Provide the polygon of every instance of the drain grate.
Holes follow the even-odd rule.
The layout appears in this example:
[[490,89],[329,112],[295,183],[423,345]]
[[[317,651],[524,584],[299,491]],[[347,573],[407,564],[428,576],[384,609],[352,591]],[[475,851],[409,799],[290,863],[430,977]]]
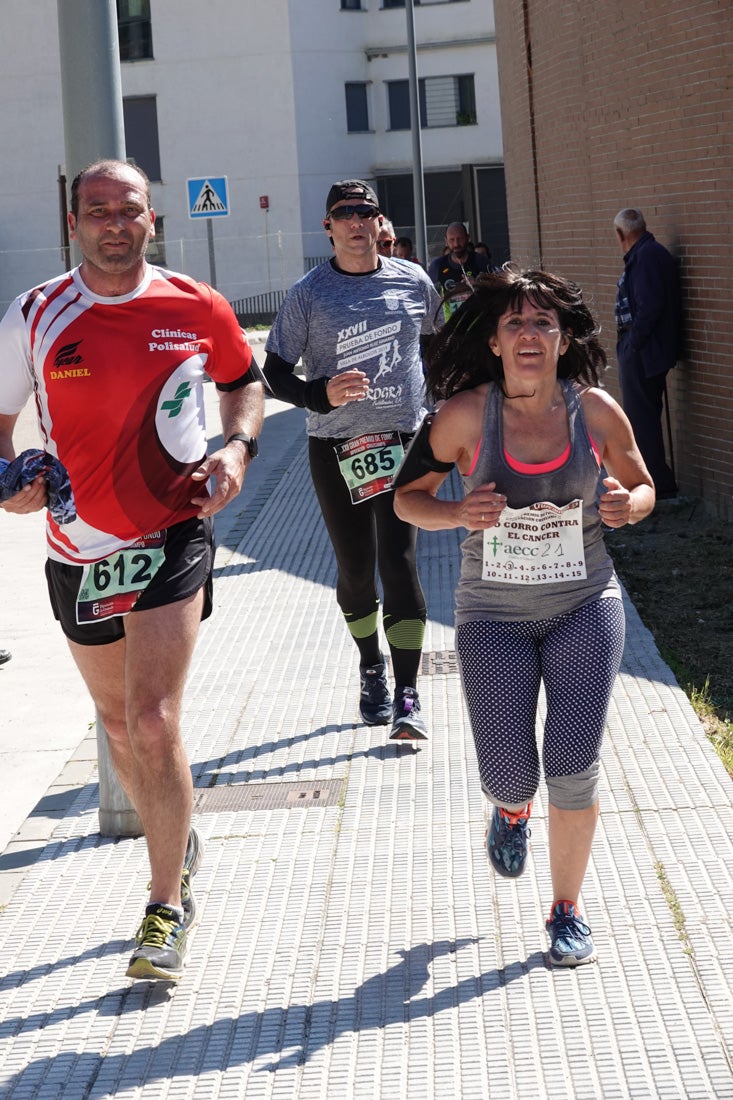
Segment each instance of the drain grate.
[[297,808],[304,809],[334,806],[338,804],[344,783],[343,778],[330,780],[291,782],[272,781],[224,784],[195,792],[194,813],[217,813]]
[[456,654],[454,650],[445,650],[443,651],[433,651],[427,652],[422,655],[421,671],[422,675],[445,675],[458,674],[459,670]]

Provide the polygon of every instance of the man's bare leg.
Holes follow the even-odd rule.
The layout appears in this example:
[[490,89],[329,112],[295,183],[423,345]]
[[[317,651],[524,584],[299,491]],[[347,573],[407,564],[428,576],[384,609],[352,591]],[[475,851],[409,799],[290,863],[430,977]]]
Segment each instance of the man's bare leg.
[[125,618],[126,639],[106,646],[82,646],[69,641],[70,649],[99,712],[108,735],[112,759],[119,781],[140,816],[147,840],[152,875],[151,900],[180,907],[181,872],[190,828],[192,797],[191,774],[180,737],[180,709],[185,682],[200,623],[203,588],[192,597],[157,609],[132,613]]
[[125,625],[127,637],[125,668],[127,723],[132,757],[132,801],[142,821],[147,841],[152,874],[151,897],[153,901],[180,906],[181,875],[190,827],[193,792],[191,773],[180,735],[180,716],[183,691],[199,628],[204,592],[201,588],[193,597],[162,607],[129,615]]

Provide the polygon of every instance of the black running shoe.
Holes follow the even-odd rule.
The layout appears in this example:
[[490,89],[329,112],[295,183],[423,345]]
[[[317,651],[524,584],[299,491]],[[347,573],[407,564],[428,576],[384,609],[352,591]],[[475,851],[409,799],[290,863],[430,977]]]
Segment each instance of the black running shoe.
[[126,972],[127,976],[134,979],[178,981],[183,974],[183,962],[186,951],[186,943],[187,931],[184,924],[180,923],[174,910],[164,905],[152,904],[147,906],[146,913],[135,937],[135,947]]
[[384,661],[371,666],[360,667],[361,688],[359,709],[362,720],[366,725],[388,725],[392,717],[392,700],[388,689]]
[[203,842],[196,828],[192,825],[190,829],[181,880],[181,902],[184,913],[184,926],[188,929],[194,924],[197,908],[192,888],[191,880],[196,873],[202,860],[204,847]]
[[428,736],[427,728],[420,714],[421,707],[418,693],[416,689],[411,687],[403,687],[396,690],[392,711],[392,726],[389,739],[400,740],[426,740]]

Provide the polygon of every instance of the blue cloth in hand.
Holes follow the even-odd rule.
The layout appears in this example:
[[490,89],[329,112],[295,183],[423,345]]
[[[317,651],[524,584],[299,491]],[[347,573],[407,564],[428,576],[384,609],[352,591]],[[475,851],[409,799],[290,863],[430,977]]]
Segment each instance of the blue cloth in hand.
[[60,525],[67,524],[75,520],[77,515],[71,486],[67,470],[59,460],[47,452],[37,449],[24,450],[13,462],[0,458],[0,502],[6,501],[41,474],[45,476],[48,486],[48,508],[54,520]]

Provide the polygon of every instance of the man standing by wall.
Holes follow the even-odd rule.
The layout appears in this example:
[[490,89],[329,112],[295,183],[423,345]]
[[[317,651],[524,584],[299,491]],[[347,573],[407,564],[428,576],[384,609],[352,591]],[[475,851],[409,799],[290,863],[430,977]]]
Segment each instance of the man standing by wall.
[[[324,226],[334,248],[335,257],[312,270],[291,288],[278,314],[266,346],[265,377],[276,397],[308,410],[309,459],[312,478],[338,566],[337,599],[360,656],[360,715],[366,725],[391,725],[391,739],[419,740],[428,736],[416,687],[427,612],[416,566],[416,529],[395,516],[391,483],[406,444],[425,415],[420,335],[431,333],[441,300],[421,267],[378,254],[377,242],[383,222],[375,191],[361,180],[334,182],[327,196]],[[375,573],[378,568],[384,594],[383,625],[391,655],[395,686],[394,698],[389,692],[378,630],[379,602]],[[302,357],[306,379],[295,374],[295,364]]]
[[[190,880],[201,858],[201,842],[191,823],[192,780],[180,733],[180,711],[186,676],[201,620],[210,614],[214,516],[239,492],[263,419],[263,388],[251,372],[252,353],[229,305],[216,291],[185,276],[147,265],[144,254],[155,224],[147,177],[137,168],[117,160],[103,160],[85,168],[73,182],[68,227],[82,254],[81,266],[18,297],[0,324],[0,457],[14,459],[13,430],[20,410],[33,395],[47,452],[67,471],[74,503],[67,519],[47,514],[47,580],[52,607],[105,727],[116,775],[143,823],[151,868],[150,896],[126,974],[131,978],[177,980],[182,976],[187,934],[196,912]],[[217,383],[225,445],[206,458],[202,385],[207,375]],[[5,500],[1,507],[18,515],[39,510],[48,504],[47,478],[41,474]]]
[[618,334],[617,357],[623,407],[632,425],[637,443],[654,481],[657,499],[673,498],[677,492],[674,475],[666,461],[661,419],[666,375],[681,356],[681,326],[682,314],[679,272],[675,258],[648,232],[642,212],[634,207],[620,210],[614,220],[615,233],[624,258],[624,271],[618,283],[616,303],[616,318]]
[[[445,233],[446,251],[444,255],[437,257],[429,264],[428,274],[444,300],[444,314],[446,321],[450,316],[471,293],[475,279],[480,273],[490,270],[491,265],[487,257],[478,253],[469,247],[469,237],[463,222],[454,222],[449,225]],[[463,288],[464,293],[458,288]]]

